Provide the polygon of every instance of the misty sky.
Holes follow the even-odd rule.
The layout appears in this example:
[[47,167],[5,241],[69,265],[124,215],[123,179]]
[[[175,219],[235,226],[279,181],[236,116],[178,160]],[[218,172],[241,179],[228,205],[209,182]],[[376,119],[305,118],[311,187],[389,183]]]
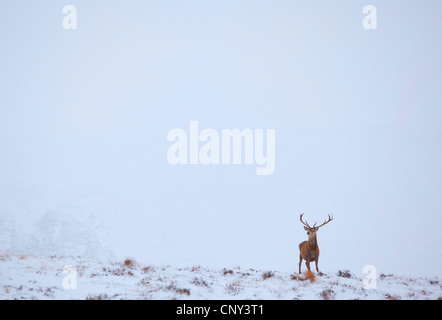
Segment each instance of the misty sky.
[[[241,266],[297,271],[299,243],[308,238],[298,219],[304,211],[307,221],[321,223],[331,212],[336,219],[318,232],[318,242],[321,249],[320,268],[326,271],[349,269],[361,273],[365,265],[375,265],[379,272],[421,275],[442,275],[441,241],[442,141],[441,75],[442,69],[441,2],[431,1],[78,1],[66,3],[58,1],[7,1],[0,12],[0,233],[0,249],[45,254],[82,254],[87,238],[95,241],[85,250],[93,256],[111,255],[117,258],[131,256],[141,261],[179,265]],[[188,132],[190,121],[197,120],[201,129],[276,129],[276,162],[274,175],[256,176],[254,165],[172,165],[167,161],[168,131],[178,127]],[[377,30],[362,29],[362,8],[369,3],[377,7]],[[63,30],[63,5],[71,4],[77,7],[78,30]]]

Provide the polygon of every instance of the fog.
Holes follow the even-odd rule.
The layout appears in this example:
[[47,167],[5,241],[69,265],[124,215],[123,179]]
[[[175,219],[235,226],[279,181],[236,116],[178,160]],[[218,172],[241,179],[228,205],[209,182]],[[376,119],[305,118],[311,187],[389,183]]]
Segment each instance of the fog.
[[[364,1],[338,3],[331,1],[259,1],[181,2],[75,1],[79,29],[63,30],[63,4],[47,1],[35,3],[17,1],[6,3],[0,13],[0,220],[0,250],[37,255],[77,255],[115,259],[131,257],[144,262],[162,264],[255,267],[296,272],[299,259],[298,244],[308,238],[298,218],[302,212],[309,223],[323,222],[331,212],[335,219],[317,232],[321,253],[319,268],[330,271],[349,269],[361,273],[364,265],[374,265],[379,272],[420,275],[441,275],[441,200],[442,182],[441,35],[440,4],[433,1],[395,1],[370,3],[377,7],[377,30],[365,30],[362,26]],[[256,165],[172,165],[167,161],[168,131],[178,127],[189,133],[189,121],[198,121],[200,129],[275,129],[275,169],[272,175],[256,176]]]

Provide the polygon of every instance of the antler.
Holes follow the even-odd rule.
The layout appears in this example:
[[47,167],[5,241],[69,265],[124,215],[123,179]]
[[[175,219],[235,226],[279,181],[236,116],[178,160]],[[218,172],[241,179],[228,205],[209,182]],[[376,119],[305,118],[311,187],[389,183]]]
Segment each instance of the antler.
[[311,229],[311,228],[308,224],[306,220],[305,223],[302,219],[302,218],[304,214],[304,213],[300,215],[300,220],[302,224]]
[[[327,221],[323,221],[325,222],[316,228],[319,228],[325,225],[331,221],[333,220],[333,214],[330,218],[330,213],[328,216],[328,221],[326,220]],[[315,224],[316,226],[316,223]]]

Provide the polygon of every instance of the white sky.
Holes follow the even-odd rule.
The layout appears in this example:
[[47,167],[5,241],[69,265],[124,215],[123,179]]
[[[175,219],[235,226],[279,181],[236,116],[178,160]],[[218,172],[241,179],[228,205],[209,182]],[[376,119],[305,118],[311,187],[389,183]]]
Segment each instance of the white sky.
[[[304,211],[308,222],[323,221],[330,212],[336,219],[317,233],[321,250],[320,267],[326,270],[349,269],[362,272],[363,265],[375,265],[380,272],[441,275],[441,200],[442,183],[441,34],[440,1],[344,1],[187,1],[106,1],[70,1],[77,8],[78,30],[63,30],[63,2],[43,1],[36,3],[16,1],[3,5],[0,16],[0,224],[4,232],[0,249],[27,247],[46,254],[54,248],[70,254],[69,240],[47,236],[48,213],[67,218],[73,229],[84,228],[117,257],[131,256],[156,263],[258,266],[272,269],[297,270],[299,242],[308,239],[297,217]],[[255,176],[255,166],[171,166],[167,161],[167,132],[174,128],[188,129],[190,120],[198,120],[201,129],[245,128],[276,129],[276,170],[272,176]],[[377,6],[378,30],[362,29],[362,9],[367,3]],[[30,246],[29,239],[41,239]]]

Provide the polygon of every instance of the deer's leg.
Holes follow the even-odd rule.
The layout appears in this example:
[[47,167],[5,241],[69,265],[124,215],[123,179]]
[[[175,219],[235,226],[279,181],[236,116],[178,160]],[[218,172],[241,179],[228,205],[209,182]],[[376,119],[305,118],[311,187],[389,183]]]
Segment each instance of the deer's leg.
[[306,264],[308,271],[312,271],[310,269],[310,261],[308,260],[306,260]]
[[300,254],[299,268],[299,274],[301,274],[301,264],[303,259],[301,255]]
[[318,256],[315,260],[316,270],[319,274],[318,263]]

